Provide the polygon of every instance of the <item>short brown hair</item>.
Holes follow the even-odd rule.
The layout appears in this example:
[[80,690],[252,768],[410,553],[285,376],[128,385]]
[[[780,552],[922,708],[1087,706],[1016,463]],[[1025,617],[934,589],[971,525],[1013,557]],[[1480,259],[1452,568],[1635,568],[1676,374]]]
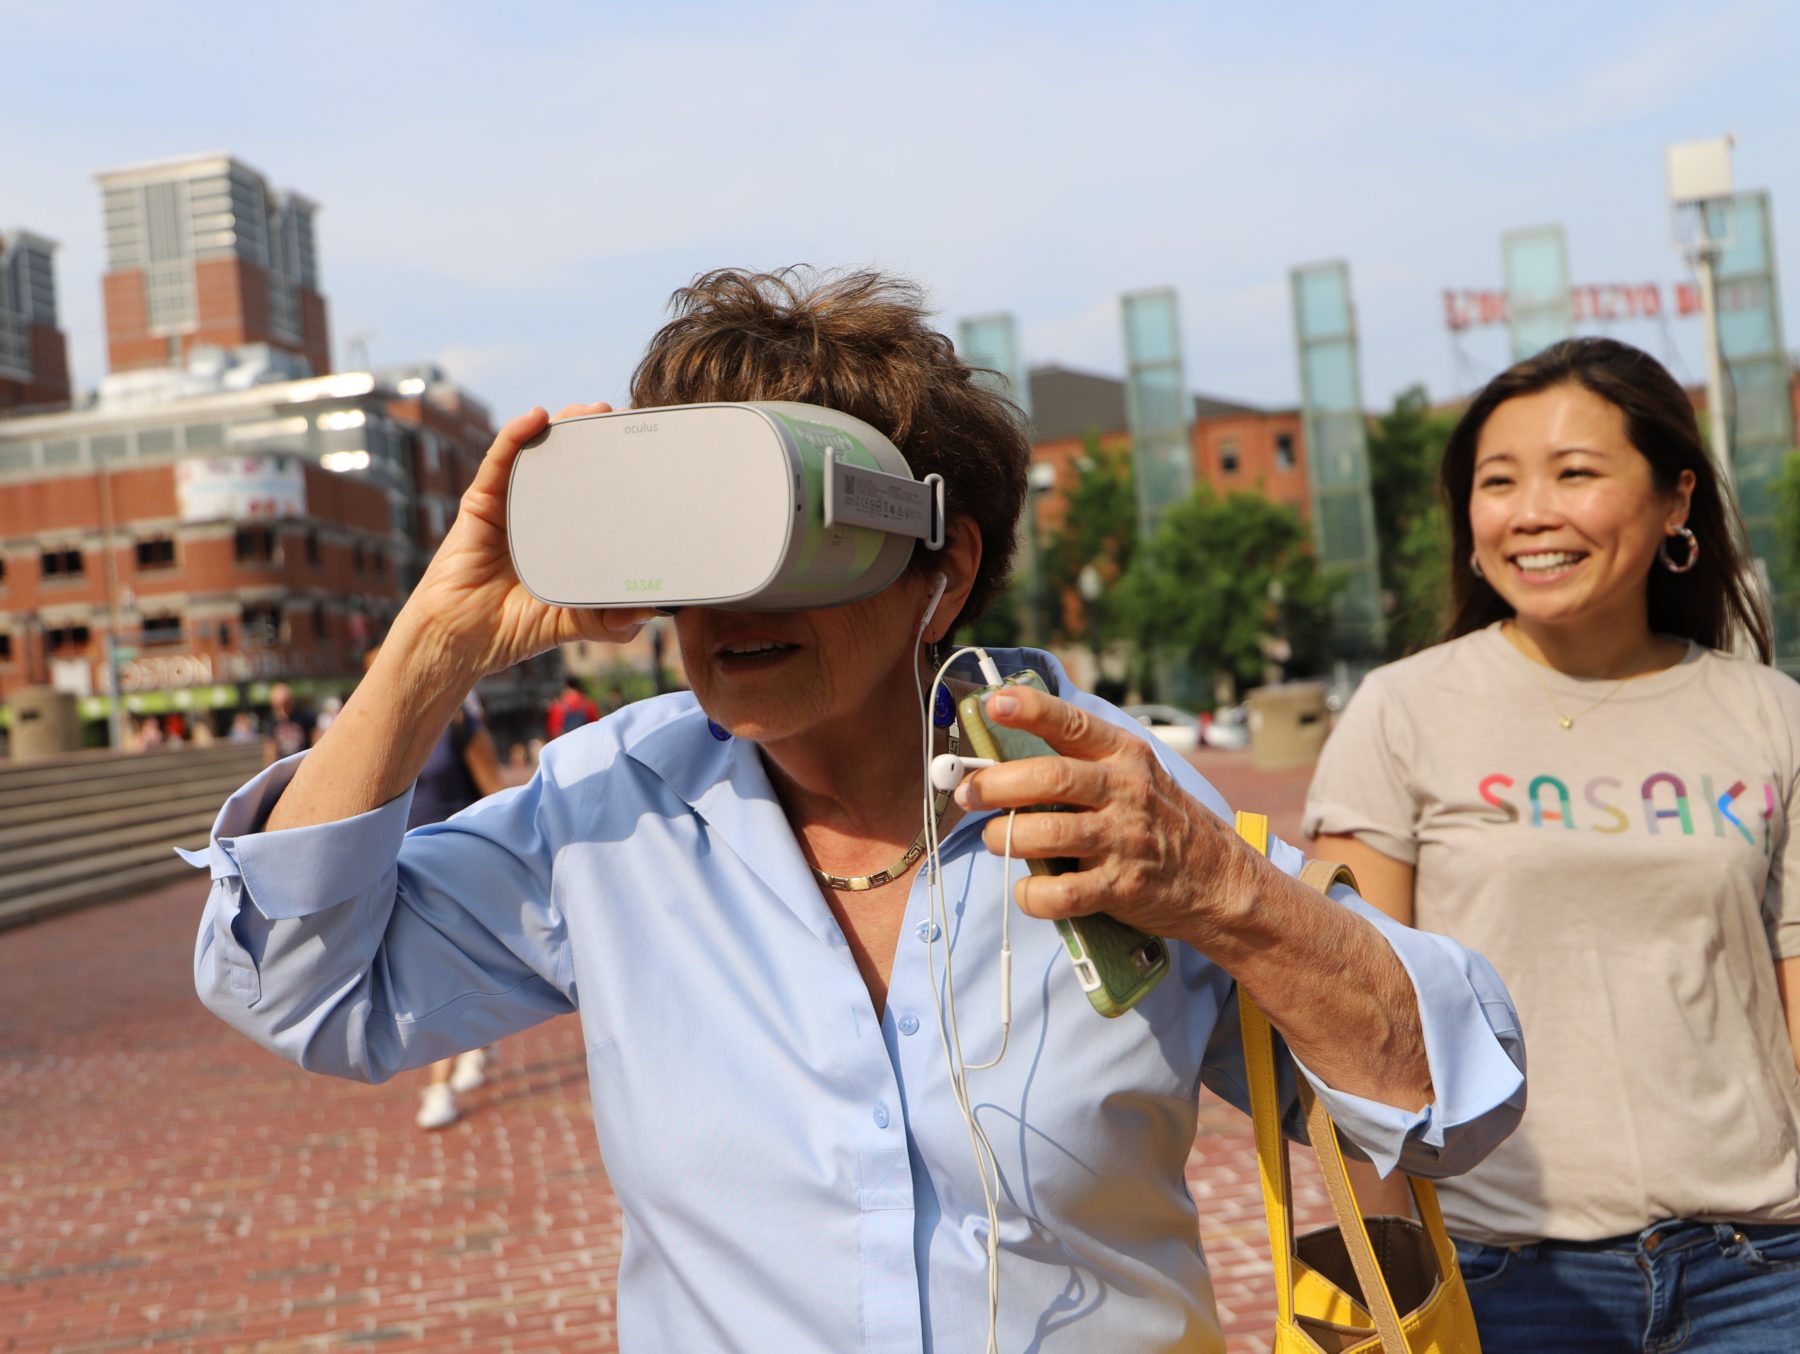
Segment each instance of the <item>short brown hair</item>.
[[1478,393],[1450,436],[1441,466],[1440,483],[1452,530],[1452,600],[1444,639],[1455,638],[1512,615],[1512,608],[1470,566],[1473,536],[1470,514],[1476,446],[1487,419],[1506,400],[1574,384],[1611,403],[1624,414],[1629,443],[1648,460],[1657,489],[1674,490],[1683,469],[1695,473],[1687,524],[1701,544],[1696,568],[1678,575],[1653,564],[1647,580],[1648,620],[1652,632],[1683,637],[1715,650],[1730,647],[1735,629],[1744,632],[1761,661],[1772,662],[1772,623],[1750,570],[1743,523],[1702,439],[1692,401],[1655,357],[1625,343],[1600,336],[1564,340],[1498,374]]
[[[672,319],[654,335],[631,380],[631,400],[636,407],[712,401],[782,400],[816,404],[862,419],[891,438],[918,479],[935,472],[944,479],[947,515],[969,517],[979,530],[984,551],[975,582],[955,626],[974,622],[1005,586],[1015,548],[1018,519],[1025,499],[1030,450],[1019,409],[975,379],[976,371],[960,360],[948,338],[930,326],[923,292],[915,283],[872,271],[823,273],[804,266],[761,273],[729,268],[707,272],[672,296]],[[909,567],[929,569],[932,556],[920,548]]]

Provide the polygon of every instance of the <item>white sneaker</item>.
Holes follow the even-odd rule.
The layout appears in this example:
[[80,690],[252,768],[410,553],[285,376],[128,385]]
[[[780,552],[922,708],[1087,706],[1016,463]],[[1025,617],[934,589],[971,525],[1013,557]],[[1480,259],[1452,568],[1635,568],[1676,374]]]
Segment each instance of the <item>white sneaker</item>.
[[449,1084],[431,1084],[424,1090],[415,1120],[418,1128],[432,1130],[446,1127],[457,1121],[459,1113],[454,1091]]
[[467,1094],[485,1083],[485,1069],[490,1056],[486,1048],[481,1048],[458,1055],[448,1084],[457,1094]]

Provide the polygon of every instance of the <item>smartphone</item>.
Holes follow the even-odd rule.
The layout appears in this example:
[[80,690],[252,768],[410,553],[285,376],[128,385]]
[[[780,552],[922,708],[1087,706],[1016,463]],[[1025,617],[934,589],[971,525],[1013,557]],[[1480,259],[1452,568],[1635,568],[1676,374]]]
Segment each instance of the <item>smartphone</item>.
[[[1169,971],[1167,943],[1101,912],[1054,922],[1068,951],[1077,979],[1096,1011],[1109,1018],[1119,1016],[1142,1000]],[[990,686],[965,696],[958,706],[959,726],[972,754],[998,761],[1060,755],[1036,735],[987,722],[984,701],[1000,688]],[[1076,860],[1035,858],[1026,862],[1033,873],[1043,875],[1077,870]],[[1047,691],[1044,680],[1029,668],[1005,681]],[[1069,806],[1043,805],[1032,811],[1071,811]]]

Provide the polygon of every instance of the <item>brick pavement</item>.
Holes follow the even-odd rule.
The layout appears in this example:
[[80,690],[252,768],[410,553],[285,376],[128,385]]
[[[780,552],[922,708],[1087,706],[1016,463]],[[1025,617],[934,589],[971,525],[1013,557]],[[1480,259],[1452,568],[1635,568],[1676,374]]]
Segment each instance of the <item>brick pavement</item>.
[[[306,1075],[255,1048],[206,1013],[191,993],[190,952],[205,881],[195,879],[127,901],[58,918],[0,936],[0,1350],[86,1354],[151,1347],[278,1354],[364,1346],[385,1350],[616,1351],[613,1317],[621,1221],[594,1143],[582,1043],[573,1018],[554,1021],[507,1041],[489,1084],[465,1099],[465,1119],[434,1135],[411,1125],[422,1072],[376,1088]],[[1188,1172],[1232,1354],[1265,1350],[1272,1293],[1247,1120],[1208,1094]],[[1229,798],[1270,811],[1278,832],[1293,833],[1307,774],[1255,774],[1246,755],[1206,751],[1195,760]],[[1322,1189],[1296,1160],[1302,1221],[1328,1215]]]

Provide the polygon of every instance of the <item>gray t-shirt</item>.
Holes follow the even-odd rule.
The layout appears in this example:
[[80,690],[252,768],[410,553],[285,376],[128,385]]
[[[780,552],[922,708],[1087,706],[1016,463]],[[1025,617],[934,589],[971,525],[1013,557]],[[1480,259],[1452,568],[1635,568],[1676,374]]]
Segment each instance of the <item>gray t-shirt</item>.
[[1415,925],[1453,937],[1492,961],[1517,1001],[1526,1040],[1529,1103],[1520,1128],[1473,1172],[1439,1184],[1450,1231],[1491,1245],[1627,1235],[1666,1218],[1787,1222],[1800,1220],[1800,1079],[1775,982],[1776,959],[1800,955],[1800,834],[1789,833],[1800,763],[1800,685],[1767,666],[1693,646],[1673,668],[1624,683],[1573,679],[1528,660],[1493,626],[1380,669],[1365,679],[1324,749],[1306,805],[1304,832],[1348,834],[1415,868]]

